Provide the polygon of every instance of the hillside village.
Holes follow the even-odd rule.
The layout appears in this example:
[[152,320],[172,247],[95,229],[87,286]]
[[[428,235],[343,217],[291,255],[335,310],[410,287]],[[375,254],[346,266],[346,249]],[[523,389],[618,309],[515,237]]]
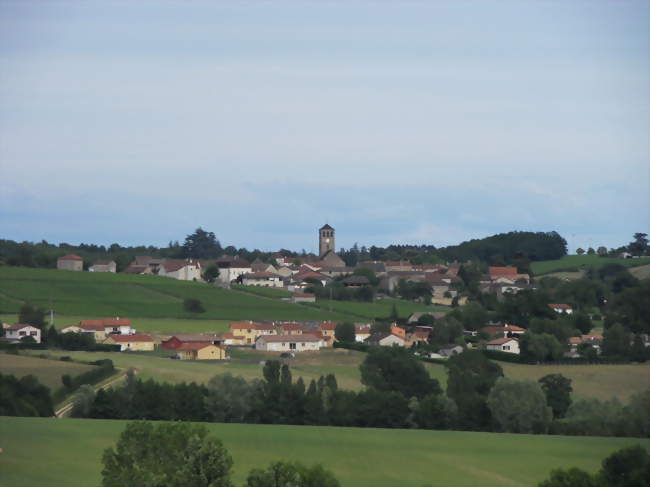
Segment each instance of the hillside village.
[[[520,341],[527,329],[512,321],[462,320],[464,326],[448,336],[447,342],[434,329],[449,327],[446,319],[468,302],[467,287],[460,275],[462,264],[458,262],[428,265],[414,264],[408,260],[390,261],[361,261],[351,268],[335,253],[336,233],[332,226],[326,224],[318,229],[319,255],[307,254],[298,258],[272,254],[269,263],[258,258],[251,262],[236,255],[226,255],[213,259],[175,259],[138,256],[124,269],[123,273],[157,276],[184,281],[208,282],[215,286],[250,292],[257,288],[272,288],[286,292],[286,297],[278,298],[299,305],[308,305],[322,299],[331,299],[334,291],[340,299],[379,300],[390,295],[407,298],[438,307],[437,311],[414,313],[405,320],[387,319],[380,324],[374,321],[345,324],[330,321],[292,322],[273,320],[231,322],[227,333],[188,334],[181,330],[171,335],[154,335],[136,332],[128,318],[83,319],[76,325],[63,327],[58,333],[81,333],[92,337],[94,343],[113,346],[120,351],[136,351],[171,350],[174,358],[185,360],[228,360],[228,347],[247,347],[267,352],[289,353],[312,352],[336,346],[397,346],[412,349],[417,355],[431,359],[445,359],[469,348],[478,348],[493,352],[517,355],[521,353]],[[476,294],[500,302],[523,291],[534,292],[538,287],[529,274],[513,266],[486,266],[486,272],[476,277]],[[582,332],[563,337],[562,354],[566,359],[579,358],[588,352],[592,358],[601,354],[602,332]],[[27,337],[37,343],[41,342],[41,330],[28,324],[4,325],[5,336],[2,340],[12,343],[23,341]],[[83,272],[83,259],[74,253],[57,258],[57,270]],[[546,315],[572,317],[574,310],[568,303],[548,303]],[[115,273],[117,268],[115,261],[97,260],[87,270],[94,273]],[[650,347],[649,334],[637,335],[644,347]],[[352,330],[349,334],[335,332],[346,325]]]

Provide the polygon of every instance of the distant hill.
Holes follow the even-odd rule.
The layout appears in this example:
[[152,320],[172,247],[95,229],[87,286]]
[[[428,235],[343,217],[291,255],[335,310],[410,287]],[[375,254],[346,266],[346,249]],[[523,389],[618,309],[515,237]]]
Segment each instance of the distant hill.
[[557,272],[572,272],[584,270],[591,268],[597,269],[607,264],[615,263],[629,268],[650,264],[650,257],[627,259],[612,257],[600,257],[596,255],[568,255],[559,259],[543,261],[544,262],[533,262],[531,266],[533,273],[537,276]]
[[[339,312],[307,307],[245,293],[218,288],[204,283],[181,281],[159,276],[79,272],[17,267],[0,267],[0,313],[16,313],[25,301],[46,309],[53,308],[57,314],[81,316],[112,316],[162,318],[187,318],[238,320],[347,320],[358,321],[358,317]],[[183,310],[184,298],[200,299],[207,312],[198,314],[189,313]]]

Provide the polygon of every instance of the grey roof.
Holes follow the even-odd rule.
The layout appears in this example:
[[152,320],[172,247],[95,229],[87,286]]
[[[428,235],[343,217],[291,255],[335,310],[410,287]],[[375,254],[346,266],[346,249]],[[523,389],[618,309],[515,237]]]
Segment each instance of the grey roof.
[[320,228],[320,230],[335,230],[330,225],[326,223],[325,225]]

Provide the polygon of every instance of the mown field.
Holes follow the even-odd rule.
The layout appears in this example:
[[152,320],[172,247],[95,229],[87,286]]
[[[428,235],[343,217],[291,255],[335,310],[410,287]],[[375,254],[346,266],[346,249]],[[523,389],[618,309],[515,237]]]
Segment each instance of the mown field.
[[532,272],[537,276],[554,272],[569,271],[573,272],[586,269],[592,267],[597,269],[609,263],[614,263],[622,265],[626,267],[635,267],[650,264],[650,257],[634,259],[626,259],[610,257],[600,257],[596,255],[567,255],[560,259],[536,262],[531,263]]
[[[150,333],[160,335],[168,335],[178,333],[219,333],[228,331],[231,320],[210,320],[188,319],[160,318],[145,318],[138,317],[130,318],[132,327],[136,329],[138,333]],[[87,316],[78,316],[56,315],[54,323],[56,329],[59,330],[70,325],[77,325],[81,320],[92,318]],[[18,320],[18,314],[1,314],[0,320],[7,323],[16,323]]]
[[[12,267],[0,267],[0,313],[16,313],[25,301],[47,309],[53,308],[58,315],[69,315],[91,317],[113,316],[157,318],[234,320],[344,320],[352,318],[342,313],[327,311],[265,298],[247,293],[222,289],[203,283],[179,281],[163,277],[119,274],[78,272]],[[194,314],[183,311],[183,301],[186,297],[199,299],[205,307],[205,313]]]
[[[552,468],[575,466],[593,472],[598,469],[603,458],[620,448],[638,443],[650,448],[650,441],[625,438],[599,438],[520,435],[486,433],[264,425],[230,424],[205,424],[211,433],[221,439],[234,459],[234,485],[242,486],[247,473],[253,468],[268,465],[271,461],[292,460],[309,464],[319,462],[330,468],[345,487],[420,487],[424,485],[464,487],[532,487],[547,476]],[[3,452],[0,456],[0,484],[14,487],[49,486],[87,487],[101,485],[101,456],[104,449],[115,444],[126,422],[115,420],[87,420],[1,417],[0,422]]]
[[[280,355],[245,349],[230,348],[231,360],[219,362],[206,362],[173,360],[168,357],[173,353],[165,350],[154,352],[84,352],[62,351],[26,351],[20,352],[34,356],[44,353],[56,359],[62,356],[69,356],[78,361],[92,361],[107,358],[111,359],[116,367],[128,369],[132,367],[137,369],[139,377],[143,379],[152,378],[156,380],[175,383],[192,381],[204,384],[215,375],[229,373],[249,380],[262,378],[262,361],[269,359],[278,359]],[[322,375],[335,374],[340,388],[358,390],[362,387],[360,380],[359,365],[364,357],[363,353],[339,349],[330,349],[315,353],[300,354],[286,362],[290,365],[294,380],[301,376],[307,384],[313,379],[317,379]],[[444,369],[430,365],[431,374],[437,377],[444,375]]]
[[276,299],[291,297],[292,293],[284,289],[267,287],[255,286],[233,285],[232,288],[241,291],[247,292],[261,296]]
[[71,362],[55,361],[43,359],[33,356],[0,353],[0,373],[5,374],[10,374],[20,378],[27,375],[33,375],[37,377],[40,382],[48,387],[53,392],[62,387],[61,376],[67,374],[71,376],[75,376],[91,370],[96,366]]
[[[215,375],[228,372],[250,380],[262,378],[262,361],[269,359],[278,359],[278,354],[267,353],[244,348],[230,348],[231,360],[224,362],[195,362],[172,360],[167,357],[173,353],[168,351],[125,353],[111,352],[25,351],[21,353],[35,356],[45,353],[56,359],[65,355],[80,361],[92,361],[109,357],[117,367],[126,369],[132,367],[137,369],[141,377],[177,383],[194,381],[204,383]],[[527,365],[499,362],[506,377],[521,380],[536,380],[548,374],[559,373],[571,379],[574,391],[573,397],[608,399],[616,397],[625,403],[633,394],[650,388],[650,364],[596,365]],[[359,366],[365,357],[364,353],[341,349],[326,349],[316,353],[303,353],[285,361],[290,365],[294,380],[301,376],[306,383],[322,375],[335,374],[341,388],[353,390],[361,389]],[[426,363],[426,367],[431,377],[436,378],[444,389],[447,380],[446,369],[443,365]]]
[[387,298],[370,302],[355,302],[347,301],[319,300],[314,304],[310,304],[309,306],[317,307],[324,310],[347,314],[355,317],[357,321],[360,319],[371,320],[375,318],[385,318],[390,316],[395,305],[399,318],[406,318],[414,312],[435,311],[449,311],[450,307],[438,306],[429,306],[422,304],[396,299]]

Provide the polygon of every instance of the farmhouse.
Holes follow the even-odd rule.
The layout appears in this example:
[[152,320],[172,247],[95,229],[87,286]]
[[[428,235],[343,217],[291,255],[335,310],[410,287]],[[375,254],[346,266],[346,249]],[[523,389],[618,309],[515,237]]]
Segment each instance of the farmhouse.
[[495,323],[497,324],[489,324],[480,330],[484,332],[493,338],[498,337],[511,337],[520,336],[524,334],[526,330],[522,328],[515,325],[507,324]]
[[405,342],[404,338],[390,333],[382,333],[378,332],[372,334],[363,342],[369,345],[388,346],[404,346]]
[[486,349],[491,350],[500,351],[509,353],[518,354],[520,353],[519,343],[517,339],[513,338],[505,337],[493,340],[486,343]]
[[28,324],[16,324],[5,329],[5,337],[8,341],[13,342],[18,342],[27,337],[31,337],[36,343],[41,343],[41,331],[40,329]]
[[321,340],[313,334],[305,334],[303,335],[263,335],[259,337],[255,343],[255,348],[258,350],[280,352],[289,352],[318,351],[321,347]]
[[93,334],[96,342],[100,342],[106,338],[105,328],[103,324],[102,320],[83,320],[77,325],[72,325],[61,329],[60,333],[80,332]]
[[116,273],[116,263],[117,262],[113,261],[100,260],[95,262],[92,266],[88,267],[90,272],[105,272]]
[[115,334],[111,334],[102,342],[105,344],[113,344],[120,345],[120,351],[154,351],[154,341],[150,335],[140,334],[123,335]]
[[275,327],[269,323],[255,323],[251,321],[246,322],[235,322],[230,324],[230,331],[234,337],[241,337],[241,344],[246,345],[253,345],[258,336],[265,335],[277,334]]
[[83,269],[83,258],[75,254],[69,254],[58,258],[57,261],[57,269],[61,270],[82,271]]
[[371,324],[355,324],[355,341],[358,342],[363,343],[366,339],[370,337],[371,333]]
[[243,285],[248,286],[273,287],[283,287],[283,282],[281,276],[272,272],[262,271],[257,272],[249,273],[243,275],[242,281]]
[[229,358],[225,349],[209,342],[187,342],[181,344],[176,350],[178,358],[182,360],[225,360]]
[[247,260],[236,257],[228,256],[224,256],[216,260],[216,264],[219,269],[219,273],[218,280],[227,285],[244,275],[253,271],[251,265]]
[[201,280],[201,266],[200,262],[192,259],[184,260],[175,260],[167,259],[162,261],[158,268],[158,275],[184,281],[197,281]]
[[183,344],[190,343],[203,343],[219,345],[223,340],[223,336],[218,334],[177,334],[172,336],[168,339],[161,342],[162,349],[173,350],[179,349]]

